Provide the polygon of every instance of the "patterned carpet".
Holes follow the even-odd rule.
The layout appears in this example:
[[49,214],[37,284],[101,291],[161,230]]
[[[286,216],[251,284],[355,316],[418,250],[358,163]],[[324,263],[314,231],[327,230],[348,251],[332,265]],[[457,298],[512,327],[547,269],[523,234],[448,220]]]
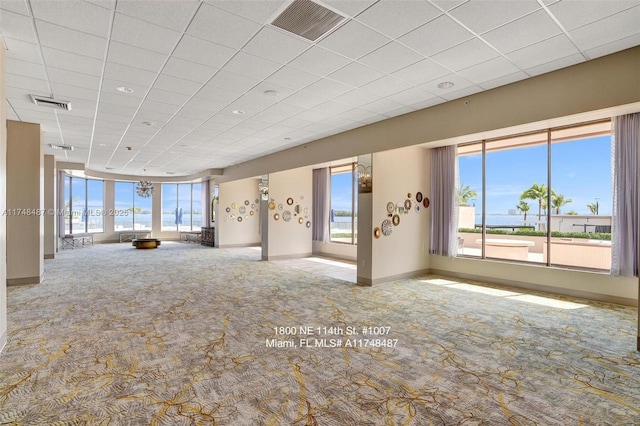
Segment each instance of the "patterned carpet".
[[55,260],[47,261],[43,284],[8,288],[9,341],[0,356],[0,424],[43,425],[365,425],[640,425],[640,355],[635,350],[635,309],[565,298],[557,299],[432,277],[404,280],[370,288],[260,260],[256,249],[221,249],[165,242],[156,250],[137,250],[127,244],[114,244],[61,252]]

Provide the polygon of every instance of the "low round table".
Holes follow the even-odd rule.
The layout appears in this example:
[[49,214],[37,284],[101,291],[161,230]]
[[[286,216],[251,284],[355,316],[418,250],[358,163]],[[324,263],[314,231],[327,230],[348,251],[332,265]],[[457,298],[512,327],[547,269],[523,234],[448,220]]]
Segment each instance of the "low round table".
[[132,245],[138,249],[154,249],[161,245],[161,240],[157,239],[150,238],[146,238],[144,239],[133,239],[132,241]]

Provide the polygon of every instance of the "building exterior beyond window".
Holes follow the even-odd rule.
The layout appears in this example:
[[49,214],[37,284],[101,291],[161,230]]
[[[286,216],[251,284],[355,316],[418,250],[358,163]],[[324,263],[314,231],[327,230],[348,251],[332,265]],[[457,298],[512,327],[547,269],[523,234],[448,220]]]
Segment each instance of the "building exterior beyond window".
[[65,235],[83,233],[96,233],[104,231],[104,181],[98,180],[81,178],[68,175],[64,177],[64,211]]

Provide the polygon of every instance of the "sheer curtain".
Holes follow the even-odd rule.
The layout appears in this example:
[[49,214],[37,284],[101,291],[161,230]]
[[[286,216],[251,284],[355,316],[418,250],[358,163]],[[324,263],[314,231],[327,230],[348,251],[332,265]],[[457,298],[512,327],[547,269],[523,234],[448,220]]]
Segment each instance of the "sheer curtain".
[[312,238],[314,241],[329,242],[329,236],[330,195],[330,172],[329,168],[313,169],[313,185],[312,232]]
[[455,145],[431,149],[431,166],[430,205],[431,211],[430,234],[430,253],[438,255],[453,257],[457,255],[457,208],[456,185],[456,154],[457,150]]
[[615,276],[638,276],[638,251],[640,200],[638,195],[640,166],[640,112],[614,118],[612,124],[612,152],[613,196],[612,245],[612,263],[611,274]]

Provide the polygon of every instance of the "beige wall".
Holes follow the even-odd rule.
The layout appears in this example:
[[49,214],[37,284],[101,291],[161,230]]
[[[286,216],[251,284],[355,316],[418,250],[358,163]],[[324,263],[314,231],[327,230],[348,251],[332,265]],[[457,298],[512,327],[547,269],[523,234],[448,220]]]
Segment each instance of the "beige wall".
[[[259,231],[260,209],[260,194],[258,190],[258,179],[245,179],[219,185],[219,201],[216,222],[216,229],[219,247],[249,246],[261,244],[261,237]],[[240,208],[244,208],[245,214],[240,213]],[[238,221],[238,217],[242,217],[242,221]],[[226,212],[227,207],[231,210]],[[248,206],[244,203],[248,201]],[[253,211],[253,216],[249,213]]]
[[[2,37],[0,37],[0,212],[6,211],[6,149],[7,145],[6,140],[6,96],[5,73],[5,51],[3,45]],[[4,347],[7,340],[7,306],[6,281],[7,277],[6,262],[0,260],[0,352]],[[6,215],[0,215],[0,259],[6,259]]]
[[57,216],[54,214],[56,202],[56,183],[57,179],[55,165],[55,157],[52,155],[44,155],[44,207],[45,211],[44,220],[44,259],[52,259],[55,257],[57,232],[56,231],[56,222]]
[[8,120],[7,128],[7,210],[13,214],[7,214],[7,284],[24,284],[39,283],[44,270],[44,215],[36,212],[42,212],[44,205],[44,167],[40,124],[13,121]]

